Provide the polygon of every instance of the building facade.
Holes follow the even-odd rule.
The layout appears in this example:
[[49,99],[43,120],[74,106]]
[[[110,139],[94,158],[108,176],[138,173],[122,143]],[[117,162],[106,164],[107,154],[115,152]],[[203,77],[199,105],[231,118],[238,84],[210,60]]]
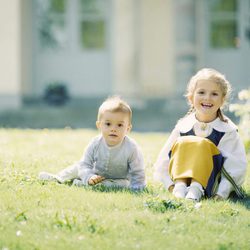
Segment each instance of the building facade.
[[203,67],[213,67],[224,73],[231,83],[236,91],[250,86],[250,0],[89,0],[18,0],[10,1],[0,0],[0,108],[13,108],[20,107],[25,99],[38,99],[42,97],[47,86],[52,83],[60,82],[66,85],[72,98],[106,97],[111,94],[120,94],[131,100],[142,101],[149,99],[170,99],[183,95],[188,80],[197,70]]

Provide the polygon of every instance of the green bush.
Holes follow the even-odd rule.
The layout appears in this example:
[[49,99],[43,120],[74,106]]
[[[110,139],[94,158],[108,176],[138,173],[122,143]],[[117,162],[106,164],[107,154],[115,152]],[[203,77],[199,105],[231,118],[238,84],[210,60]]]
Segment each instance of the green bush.
[[69,99],[69,95],[67,87],[65,83],[63,82],[53,82],[49,84],[48,84],[45,90],[44,98],[47,103],[51,105],[55,105],[58,106],[65,104]]

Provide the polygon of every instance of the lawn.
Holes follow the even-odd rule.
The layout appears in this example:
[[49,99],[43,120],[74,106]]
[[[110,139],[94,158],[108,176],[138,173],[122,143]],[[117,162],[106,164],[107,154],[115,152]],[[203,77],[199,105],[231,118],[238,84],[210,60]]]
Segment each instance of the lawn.
[[[45,183],[37,179],[38,172],[43,170],[56,172],[80,159],[84,149],[91,138],[98,133],[94,130],[84,129],[54,129],[25,130],[17,129],[0,129],[0,225],[0,250],[33,249],[140,249],[233,249],[250,249],[250,211],[250,178],[248,174],[244,187],[248,196],[245,200],[232,199],[227,201],[215,202],[211,200],[205,200],[197,204],[190,202],[176,200],[152,179],[153,164],[167,137],[165,133],[131,133],[131,137],[137,140],[142,149],[145,159],[148,187],[146,191],[141,193],[134,193],[123,190],[109,190],[101,188],[92,188],[74,187],[69,184]],[[250,154],[248,153],[248,163]]]

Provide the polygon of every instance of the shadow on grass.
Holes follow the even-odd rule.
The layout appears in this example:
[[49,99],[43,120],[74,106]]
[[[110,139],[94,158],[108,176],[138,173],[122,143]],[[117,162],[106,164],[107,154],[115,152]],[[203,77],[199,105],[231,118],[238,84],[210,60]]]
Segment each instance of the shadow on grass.
[[[78,186],[73,184],[73,181],[68,181],[64,183],[56,182],[58,181],[53,181],[53,183],[56,183],[60,185],[65,185],[70,187],[83,188],[83,189],[97,192],[104,193],[110,193],[108,192],[117,193],[129,193],[138,195],[147,194],[154,194],[154,193],[153,189],[149,187],[145,187],[144,189],[138,190],[133,190],[129,188],[117,187],[116,186],[108,187],[101,184],[99,184],[92,186],[88,185],[84,186]],[[45,185],[49,183],[51,183],[51,181],[42,180],[38,180],[41,185]]]
[[109,187],[99,184],[101,185],[91,186],[84,186],[84,189],[93,191],[97,192],[106,193],[112,192],[113,193],[129,193],[135,195],[153,194],[154,192],[151,188],[147,188],[147,187],[143,189],[139,190],[133,190],[129,188],[115,187],[116,186],[110,187]]
[[239,204],[243,206],[247,209],[250,210],[250,196],[249,194],[245,194],[245,197],[242,199],[238,198],[234,193],[230,198],[230,200],[231,202]]

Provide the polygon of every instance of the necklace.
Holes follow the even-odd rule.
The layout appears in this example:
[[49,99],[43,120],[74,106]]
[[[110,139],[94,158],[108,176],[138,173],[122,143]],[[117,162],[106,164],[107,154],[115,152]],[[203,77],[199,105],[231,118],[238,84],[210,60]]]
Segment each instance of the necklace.
[[201,124],[200,122],[200,129],[204,131],[206,130],[207,126],[207,124],[202,122]]
[[208,137],[212,132],[212,128],[209,124],[202,122],[199,122],[195,123],[193,128],[194,130],[195,135],[197,136],[204,137]]

